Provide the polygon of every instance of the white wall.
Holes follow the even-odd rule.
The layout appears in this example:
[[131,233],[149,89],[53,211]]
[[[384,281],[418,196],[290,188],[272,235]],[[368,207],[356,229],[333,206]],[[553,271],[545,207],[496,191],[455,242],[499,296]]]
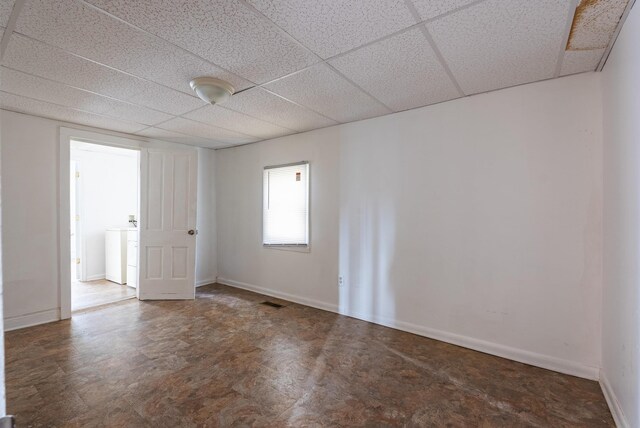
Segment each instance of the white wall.
[[105,232],[107,228],[127,228],[132,226],[128,223],[128,215],[138,215],[138,174],[139,168],[138,151],[112,148],[96,145],[81,144],[79,148],[71,147],[71,159],[77,161],[81,175],[79,179],[80,201],[78,208],[81,220],[83,253],[79,255],[87,281],[105,278]]
[[[6,413],[6,399],[5,376],[5,362],[4,327],[3,306],[0,304],[0,416],[5,415]],[[0,300],[4,300],[3,289],[2,260],[2,245],[0,245]],[[2,234],[1,195],[1,191],[0,193],[0,240],[1,238]],[[0,157],[1,159],[2,145],[2,134],[0,131]],[[2,169],[0,160],[0,170]],[[0,122],[0,128],[1,126],[1,120]]]
[[604,272],[603,319],[602,378],[612,411],[617,418],[620,426],[640,427],[640,214],[640,53],[638,45],[640,38],[640,6],[636,4],[626,22],[602,73],[604,106]]
[[198,286],[210,284],[216,282],[217,272],[217,244],[216,221],[215,174],[215,151],[203,148],[198,148],[198,181],[197,198],[198,202],[197,211],[197,227],[198,233],[196,243],[196,277]]
[[25,315],[30,319],[55,319],[59,305],[58,299],[57,204],[58,126],[56,122],[0,110],[2,141],[2,204],[3,234],[2,238],[4,275],[4,308],[5,328],[11,328],[13,323],[20,325]]
[[[484,94],[420,109],[217,152],[219,281],[279,295],[366,319],[565,372],[595,378],[600,364],[601,230],[602,197],[601,178],[601,101],[598,75],[586,74]],[[261,248],[261,174],[263,166],[305,160],[311,161],[311,253],[281,251]],[[345,281],[338,291],[338,271]]]
[[[58,208],[57,204],[60,126],[62,126],[127,137],[127,135],[6,111],[0,109],[0,128],[2,143],[1,167],[2,171],[2,205],[3,233],[2,239],[4,274],[4,309],[5,329],[11,329],[58,319],[60,308],[59,294],[58,249]],[[155,141],[147,143],[157,147],[187,148],[194,149],[193,147]],[[198,236],[198,241],[212,241],[216,237],[208,236],[205,228]],[[211,187],[211,182],[198,182],[198,188]],[[211,214],[205,211],[200,218],[208,218]],[[196,282],[209,279],[196,276]],[[64,172],[64,181],[68,180],[68,174]],[[215,254],[210,254],[209,258],[215,258]]]
[[[339,169],[339,128],[329,128],[272,141],[216,151],[217,226],[218,234],[218,281],[261,291],[264,287],[271,293],[307,304],[337,311]],[[264,166],[284,164],[303,160],[310,161],[310,221],[311,251],[307,253],[262,247],[262,179]]]

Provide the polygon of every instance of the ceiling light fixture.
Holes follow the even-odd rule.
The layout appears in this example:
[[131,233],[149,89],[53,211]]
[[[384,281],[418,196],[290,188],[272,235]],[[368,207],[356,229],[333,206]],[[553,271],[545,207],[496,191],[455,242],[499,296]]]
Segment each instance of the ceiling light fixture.
[[198,77],[190,81],[190,86],[202,100],[212,105],[221,103],[226,101],[235,91],[232,85],[222,80],[211,77]]

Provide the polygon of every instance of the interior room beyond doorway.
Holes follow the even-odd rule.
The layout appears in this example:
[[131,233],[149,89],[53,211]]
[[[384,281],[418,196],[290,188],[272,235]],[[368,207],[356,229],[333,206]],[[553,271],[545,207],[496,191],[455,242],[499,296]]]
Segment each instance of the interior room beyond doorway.
[[137,225],[139,201],[139,151],[77,141],[71,141],[70,154],[71,288],[71,307],[74,311],[135,297],[137,280]]

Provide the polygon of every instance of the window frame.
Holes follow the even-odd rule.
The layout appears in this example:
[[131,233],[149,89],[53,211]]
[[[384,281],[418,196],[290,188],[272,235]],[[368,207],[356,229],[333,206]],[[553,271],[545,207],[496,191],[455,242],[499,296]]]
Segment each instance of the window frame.
[[[261,217],[262,224],[261,228],[262,238],[262,247],[266,249],[272,249],[288,251],[303,252],[310,252],[312,235],[311,232],[311,164],[308,160],[288,163],[264,166],[262,172],[262,219]],[[307,165],[307,193],[307,217],[306,215],[307,240],[307,244],[289,244],[267,243],[264,242],[265,232],[265,192],[264,173],[266,170],[287,167],[296,166],[299,165]]]

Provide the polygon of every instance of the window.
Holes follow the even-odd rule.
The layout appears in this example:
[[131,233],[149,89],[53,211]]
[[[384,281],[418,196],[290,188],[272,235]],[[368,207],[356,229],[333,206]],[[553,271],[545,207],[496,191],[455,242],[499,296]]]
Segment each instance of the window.
[[268,246],[307,246],[309,242],[309,165],[307,161],[294,164],[265,167],[263,175],[263,245]]

